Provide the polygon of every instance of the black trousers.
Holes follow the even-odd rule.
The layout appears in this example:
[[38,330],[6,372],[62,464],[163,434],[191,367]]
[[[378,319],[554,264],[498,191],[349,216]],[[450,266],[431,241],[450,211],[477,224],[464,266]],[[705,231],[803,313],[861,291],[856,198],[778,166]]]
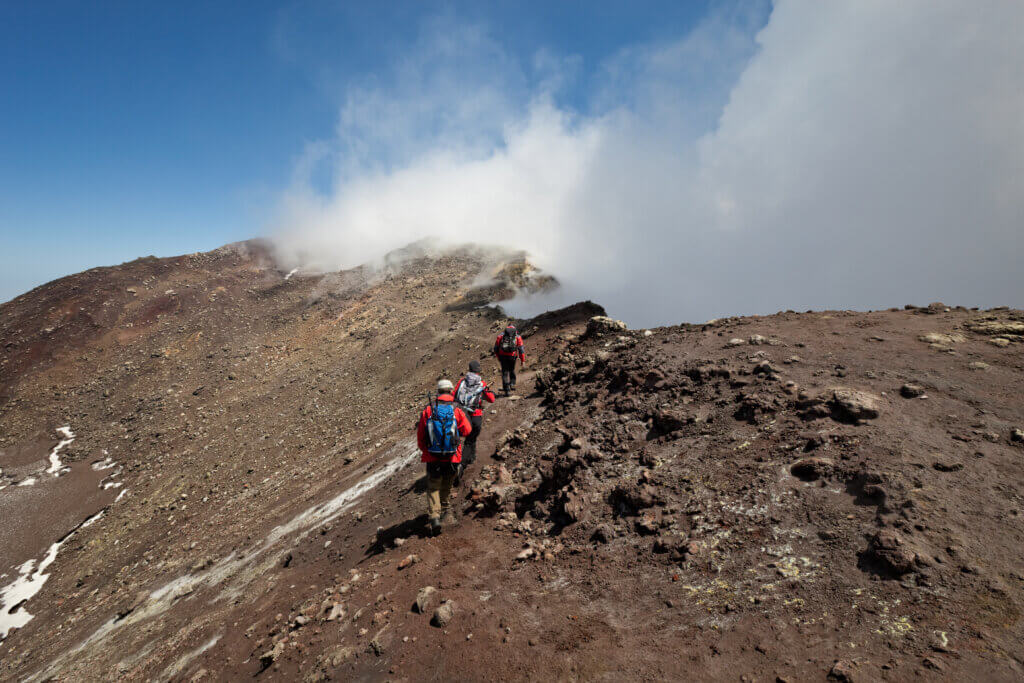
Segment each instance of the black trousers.
[[502,371],[502,381],[504,390],[514,390],[516,382],[516,365],[518,358],[514,356],[510,357],[504,356],[498,356]]
[[482,416],[470,416],[469,419],[472,426],[472,430],[470,434],[466,436],[463,443],[462,462],[464,466],[468,466],[474,462],[476,458],[476,443],[482,428]]

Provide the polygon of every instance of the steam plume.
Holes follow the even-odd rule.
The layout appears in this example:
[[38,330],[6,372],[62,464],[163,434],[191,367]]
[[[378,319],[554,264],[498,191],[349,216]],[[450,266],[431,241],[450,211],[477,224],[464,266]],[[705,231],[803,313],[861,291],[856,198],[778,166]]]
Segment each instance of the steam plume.
[[[282,258],[290,264],[330,269],[354,266],[428,235],[452,243],[471,241],[527,249],[536,263],[566,284],[558,299],[531,303],[538,307],[589,297],[635,326],[793,308],[870,308],[936,300],[965,305],[1019,304],[1024,291],[1021,230],[1024,223],[1024,46],[1017,31],[1024,23],[1024,3],[939,3],[922,0],[811,3],[779,0],[765,23],[756,11],[711,18],[676,42],[637,46],[613,56],[584,84],[590,95],[587,107],[572,110],[559,103],[559,89],[579,71],[577,61],[543,54],[521,66],[485,31],[475,27],[435,27],[376,84],[352,87],[334,140],[312,147],[283,203],[274,229]],[[314,174],[326,166],[332,174],[327,192],[315,190]]]

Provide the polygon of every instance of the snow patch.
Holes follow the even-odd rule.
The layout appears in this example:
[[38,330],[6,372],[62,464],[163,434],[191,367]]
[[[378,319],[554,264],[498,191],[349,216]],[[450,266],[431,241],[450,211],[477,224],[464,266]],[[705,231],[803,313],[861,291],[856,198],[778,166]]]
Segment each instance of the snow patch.
[[186,653],[180,657],[166,669],[159,680],[169,681],[177,677],[191,662],[214,646],[219,640],[222,634],[218,634],[211,638],[200,646]]
[[117,464],[112,459],[108,457],[103,460],[94,462],[91,466],[94,471],[99,471],[112,468]]
[[28,478],[18,483],[17,486],[29,486],[33,485],[37,482],[37,478],[33,477],[28,477]]
[[63,466],[59,456],[60,451],[73,442],[76,436],[69,426],[57,428],[57,432],[64,437],[53,449],[49,455],[50,467],[45,471],[55,476],[59,476],[67,471]]
[[391,450],[402,450],[377,471],[325,502],[308,509],[287,522],[273,529],[260,544],[241,554],[233,553],[204,571],[184,575],[151,592],[145,603],[122,618],[113,617],[85,640],[56,659],[45,669],[29,677],[29,681],[47,680],[55,676],[65,662],[125,626],[133,625],[163,613],[179,599],[190,595],[204,587],[223,586],[218,596],[211,598],[211,602],[238,597],[254,581],[279,562],[281,557],[300,542],[313,530],[334,520],[357,503],[361,496],[382,483],[414,460],[420,454],[415,440],[407,439]]
[[295,268],[285,275],[284,280],[289,280],[298,270],[298,268]]
[[12,629],[21,628],[30,621],[34,616],[25,609],[25,603],[39,592],[48,580],[49,576],[46,571],[56,558],[60,547],[80,529],[87,527],[97,520],[104,513],[101,511],[86,520],[51,546],[36,567],[36,559],[29,559],[18,568],[19,577],[0,591],[0,640],[4,640]]

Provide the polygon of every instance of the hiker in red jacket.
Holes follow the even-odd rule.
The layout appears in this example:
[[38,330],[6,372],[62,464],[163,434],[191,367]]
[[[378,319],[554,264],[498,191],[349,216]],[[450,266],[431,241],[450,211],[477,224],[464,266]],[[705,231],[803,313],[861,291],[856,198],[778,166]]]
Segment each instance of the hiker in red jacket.
[[483,401],[494,403],[496,397],[480,375],[481,367],[479,361],[474,360],[469,363],[469,371],[460,379],[455,388],[454,396],[458,405],[466,413],[470,415],[469,419],[472,426],[472,432],[465,438],[462,461],[462,469],[473,463],[476,457],[476,442],[482,428],[483,411],[482,407]]
[[515,325],[509,324],[501,335],[497,337],[493,350],[500,363],[502,371],[503,392],[507,396],[515,390],[516,378],[516,360],[518,359],[521,365],[525,365],[525,352],[522,337],[518,335]]
[[450,380],[443,379],[438,382],[436,400],[422,411],[417,427],[417,442],[422,454],[421,461],[427,464],[427,505],[430,527],[433,536],[440,534],[442,516],[447,521],[453,521],[450,503],[452,485],[459,472],[462,452],[461,436],[468,436],[473,428],[463,411],[454,405],[453,386]]

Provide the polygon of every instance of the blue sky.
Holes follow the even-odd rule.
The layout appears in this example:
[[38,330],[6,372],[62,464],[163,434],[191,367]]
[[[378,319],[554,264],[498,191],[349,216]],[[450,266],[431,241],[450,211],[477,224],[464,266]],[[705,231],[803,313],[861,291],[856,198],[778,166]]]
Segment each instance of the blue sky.
[[[540,51],[561,58],[577,56],[580,71],[597,70],[606,58],[626,46],[669,39],[689,31],[707,12],[704,2],[578,2],[424,3],[270,2],[52,2],[0,4],[0,229],[4,246],[0,260],[0,302],[58,276],[149,254],[166,255],[204,250],[259,234],[308,145],[332,137],[351,83],[371,83],[434,23],[477,26],[490,33],[510,58],[528,65]],[[589,96],[580,77],[557,94],[565,106],[586,109]]]

